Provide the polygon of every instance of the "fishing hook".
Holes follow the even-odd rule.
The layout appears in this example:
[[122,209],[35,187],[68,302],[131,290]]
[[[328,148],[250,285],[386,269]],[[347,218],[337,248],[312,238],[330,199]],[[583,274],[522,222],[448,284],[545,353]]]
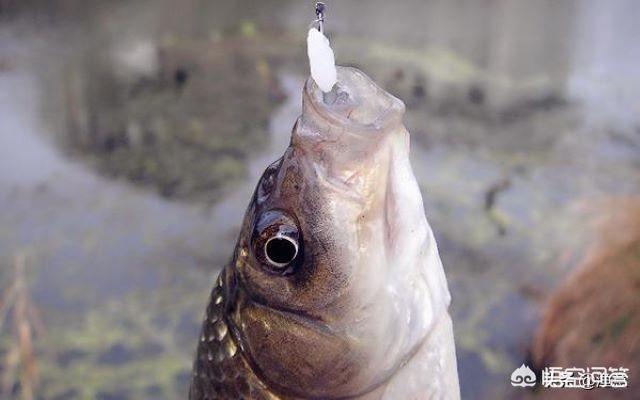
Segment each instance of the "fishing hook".
[[316,2],[315,11],[317,19],[313,23],[318,22],[318,30],[322,33],[324,34],[324,22],[326,5],[322,2]]

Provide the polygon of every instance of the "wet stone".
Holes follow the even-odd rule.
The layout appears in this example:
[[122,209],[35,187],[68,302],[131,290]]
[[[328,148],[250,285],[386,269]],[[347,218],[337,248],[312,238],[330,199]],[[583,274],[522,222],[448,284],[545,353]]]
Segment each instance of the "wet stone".
[[161,387],[157,385],[151,385],[145,389],[145,394],[152,397],[153,398],[159,398],[162,396],[163,392]]
[[139,357],[149,357],[156,356],[164,351],[164,347],[159,344],[151,342],[146,342],[140,348],[135,351]]
[[179,392],[182,393],[186,393],[192,377],[191,371],[186,369],[177,373],[174,377],[175,384],[177,387]]
[[57,355],[56,361],[60,367],[68,367],[72,363],[76,361],[80,360],[86,357],[87,353],[85,351],[77,349],[72,349],[70,350],[64,351]]
[[[466,364],[461,362],[459,369],[459,373],[461,385],[461,390],[462,398],[479,398],[487,389],[487,384],[484,382],[490,382],[488,370],[480,356],[475,352],[460,348],[457,351],[457,356],[458,360],[466,360]],[[485,379],[469,379],[475,376],[480,376]]]
[[128,400],[133,399],[128,391],[120,389],[118,390],[108,392],[104,391],[98,392],[96,395],[95,400]]
[[69,400],[76,399],[80,397],[80,393],[75,389],[70,389],[65,391],[50,398],[50,400]]
[[178,332],[186,335],[192,336],[197,333],[200,329],[202,321],[195,320],[193,313],[186,312],[181,315],[176,328]]
[[170,327],[172,322],[170,318],[169,318],[165,315],[157,315],[152,318],[152,321],[153,325],[161,329],[165,329]]
[[131,361],[136,357],[133,351],[122,344],[115,344],[108,349],[104,352],[98,357],[98,363],[108,365],[121,365]]

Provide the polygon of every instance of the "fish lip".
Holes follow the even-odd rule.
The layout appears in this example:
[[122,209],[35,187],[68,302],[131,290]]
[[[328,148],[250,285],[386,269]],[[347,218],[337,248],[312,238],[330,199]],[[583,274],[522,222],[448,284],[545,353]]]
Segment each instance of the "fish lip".
[[[380,87],[364,73],[354,67],[343,67],[337,66],[338,80],[336,84],[337,89],[343,89],[347,92],[351,91],[359,102],[354,103],[355,110],[362,107],[371,106],[371,102],[365,105],[362,99],[378,99],[384,104],[378,104],[376,117],[365,121],[359,121],[350,117],[353,111],[345,114],[348,107],[344,105],[330,105],[323,102],[324,94],[311,77],[307,80],[303,93],[303,115],[314,115],[319,117],[323,122],[344,132],[352,135],[372,137],[376,134],[402,123],[402,119],[405,111],[405,106],[403,102]],[[366,87],[366,91],[358,90],[351,82],[358,81]]]
[[292,131],[291,146],[303,164],[314,171],[313,175],[320,178],[334,189],[361,203],[367,201],[371,187],[371,177],[385,174],[388,167],[384,153],[388,151],[393,137],[403,136],[407,133],[402,122],[405,110],[403,102],[380,87],[364,73],[353,67],[337,67],[338,83],[330,95],[338,99],[325,102],[324,94],[312,78],[308,80],[303,91],[303,111]]

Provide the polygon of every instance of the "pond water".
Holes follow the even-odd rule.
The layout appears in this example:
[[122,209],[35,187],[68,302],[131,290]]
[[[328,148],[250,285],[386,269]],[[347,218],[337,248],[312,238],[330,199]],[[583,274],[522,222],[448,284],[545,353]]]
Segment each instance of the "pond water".
[[[0,290],[11,285],[16,257],[25,256],[28,291],[44,328],[35,338],[35,357],[39,372],[38,398],[154,399],[184,398],[197,333],[212,281],[232,253],[242,215],[261,171],[282,153],[301,105],[301,89],[305,76],[303,37],[310,14],[306,3],[292,1],[179,3],[168,1],[117,3],[102,7],[68,11],[73,18],[38,19],[23,11],[0,30]],[[577,52],[568,54],[525,31],[510,44],[495,39],[513,30],[511,19],[525,18],[529,11],[546,15],[555,9],[477,9],[480,20],[503,14],[504,30],[490,31],[461,2],[407,2],[397,9],[389,2],[352,2],[337,3],[330,13],[338,61],[357,64],[408,103],[407,125],[413,136],[412,161],[424,198],[428,217],[437,236],[453,298],[452,307],[463,396],[467,398],[499,398],[511,395],[508,377],[525,360],[542,301],[576,261],[586,241],[579,205],[590,199],[640,193],[640,94],[637,89],[640,54],[631,50],[618,57],[610,45],[623,35],[637,38],[638,32],[620,12],[626,3],[606,8],[594,1],[577,23],[550,22],[557,31],[580,32],[588,27],[610,33],[599,40],[597,55],[591,55],[577,42],[566,45]],[[270,83],[257,93],[232,81],[238,116],[246,115],[249,129],[264,132],[241,140],[255,140],[253,147],[224,142],[225,149],[243,149],[204,157],[231,157],[244,168],[224,185],[201,182],[198,174],[180,178],[195,180],[198,195],[171,196],[151,182],[137,180],[117,168],[116,153],[79,145],[69,133],[69,120],[91,120],[92,113],[142,128],[127,130],[127,135],[154,125],[160,109],[175,107],[177,118],[166,120],[169,127],[194,126],[182,117],[196,114],[209,134],[223,136],[197,105],[199,100],[217,102],[187,86],[183,93],[154,88],[165,62],[173,70],[185,60],[188,78],[198,82],[203,64],[232,75],[234,66],[256,65]],[[560,52],[538,68],[548,72],[550,84],[522,94],[522,89],[505,90],[499,82],[525,80],[530,71],[508,61],[514,56],[505,49],[496,65],[493,48],[508,48],[532,41],[522,52]],[[5,355],[16,343],[11,328],[16,318],[10,315],[0,335],[0,351]],[[490,100],[480,108],[468,103],[468,92],[480,82]],[[241,61],[230,66],[217,59],[198,59],[212,47]],[[465,79],[444,79],[442,70],[462,63]],[[111,139],[112,128],[83,123],[81,133],[89,127]],[[129,97],[109,91],[115,86],[127,93],[139,83],[143,94]],[[433,26],[424,32],[402,26],[418,24],[426,15]],[[116,83],[92,86],[85,82],[107,76]],[[296,44],[264,50],[269,39]],[[187,145],[180,152],[197,161],[202,155]],[[167,59],[157,60],[155,48],[172,49]],[[210,85],[208,90],[219,97],[230,87]],[[6,394],[19,399],[20,383],[14,383]],[[622,20],[619,30],[609,31],[609,18]],[[396,12],[412,23],[385,17]],[[197,139],[197,128],[180,142]],[[257,109],[255,104],[270,101],[269,109]],[[457,21],[451,27],[441,22],[444,17]],[[161,106],[143,108],[148,101],[157,101]],[[469,20],[477,21],[465,31],[461,27]],[[468,37],[484,32],[476,44]],[[267,112],[266,125],[256,115]]]

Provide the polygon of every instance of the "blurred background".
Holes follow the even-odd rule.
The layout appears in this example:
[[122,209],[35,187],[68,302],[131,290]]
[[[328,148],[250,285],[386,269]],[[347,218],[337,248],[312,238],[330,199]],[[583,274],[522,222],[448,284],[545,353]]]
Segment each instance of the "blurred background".
[[[308,73],[305,39],[314,11],[314,1],[121,0],[0,0],[0,399],[186,399],[191,362],[208,294],[218,271],[231,256],[242,216],[260,172],[283,152],[301,105],[301,87]],[[412,160],[449,280],[463,398],[640,398],[640,121],[640,3],[633,0],[405,0],[329,0],[326,27],[340,64],[357,66],[407,104],[406,124],[412,135]],[[510,387],[509,374],[524,362],[538,371],[545,366],[630,367],[630,387],[626,390],[528,390]]]

